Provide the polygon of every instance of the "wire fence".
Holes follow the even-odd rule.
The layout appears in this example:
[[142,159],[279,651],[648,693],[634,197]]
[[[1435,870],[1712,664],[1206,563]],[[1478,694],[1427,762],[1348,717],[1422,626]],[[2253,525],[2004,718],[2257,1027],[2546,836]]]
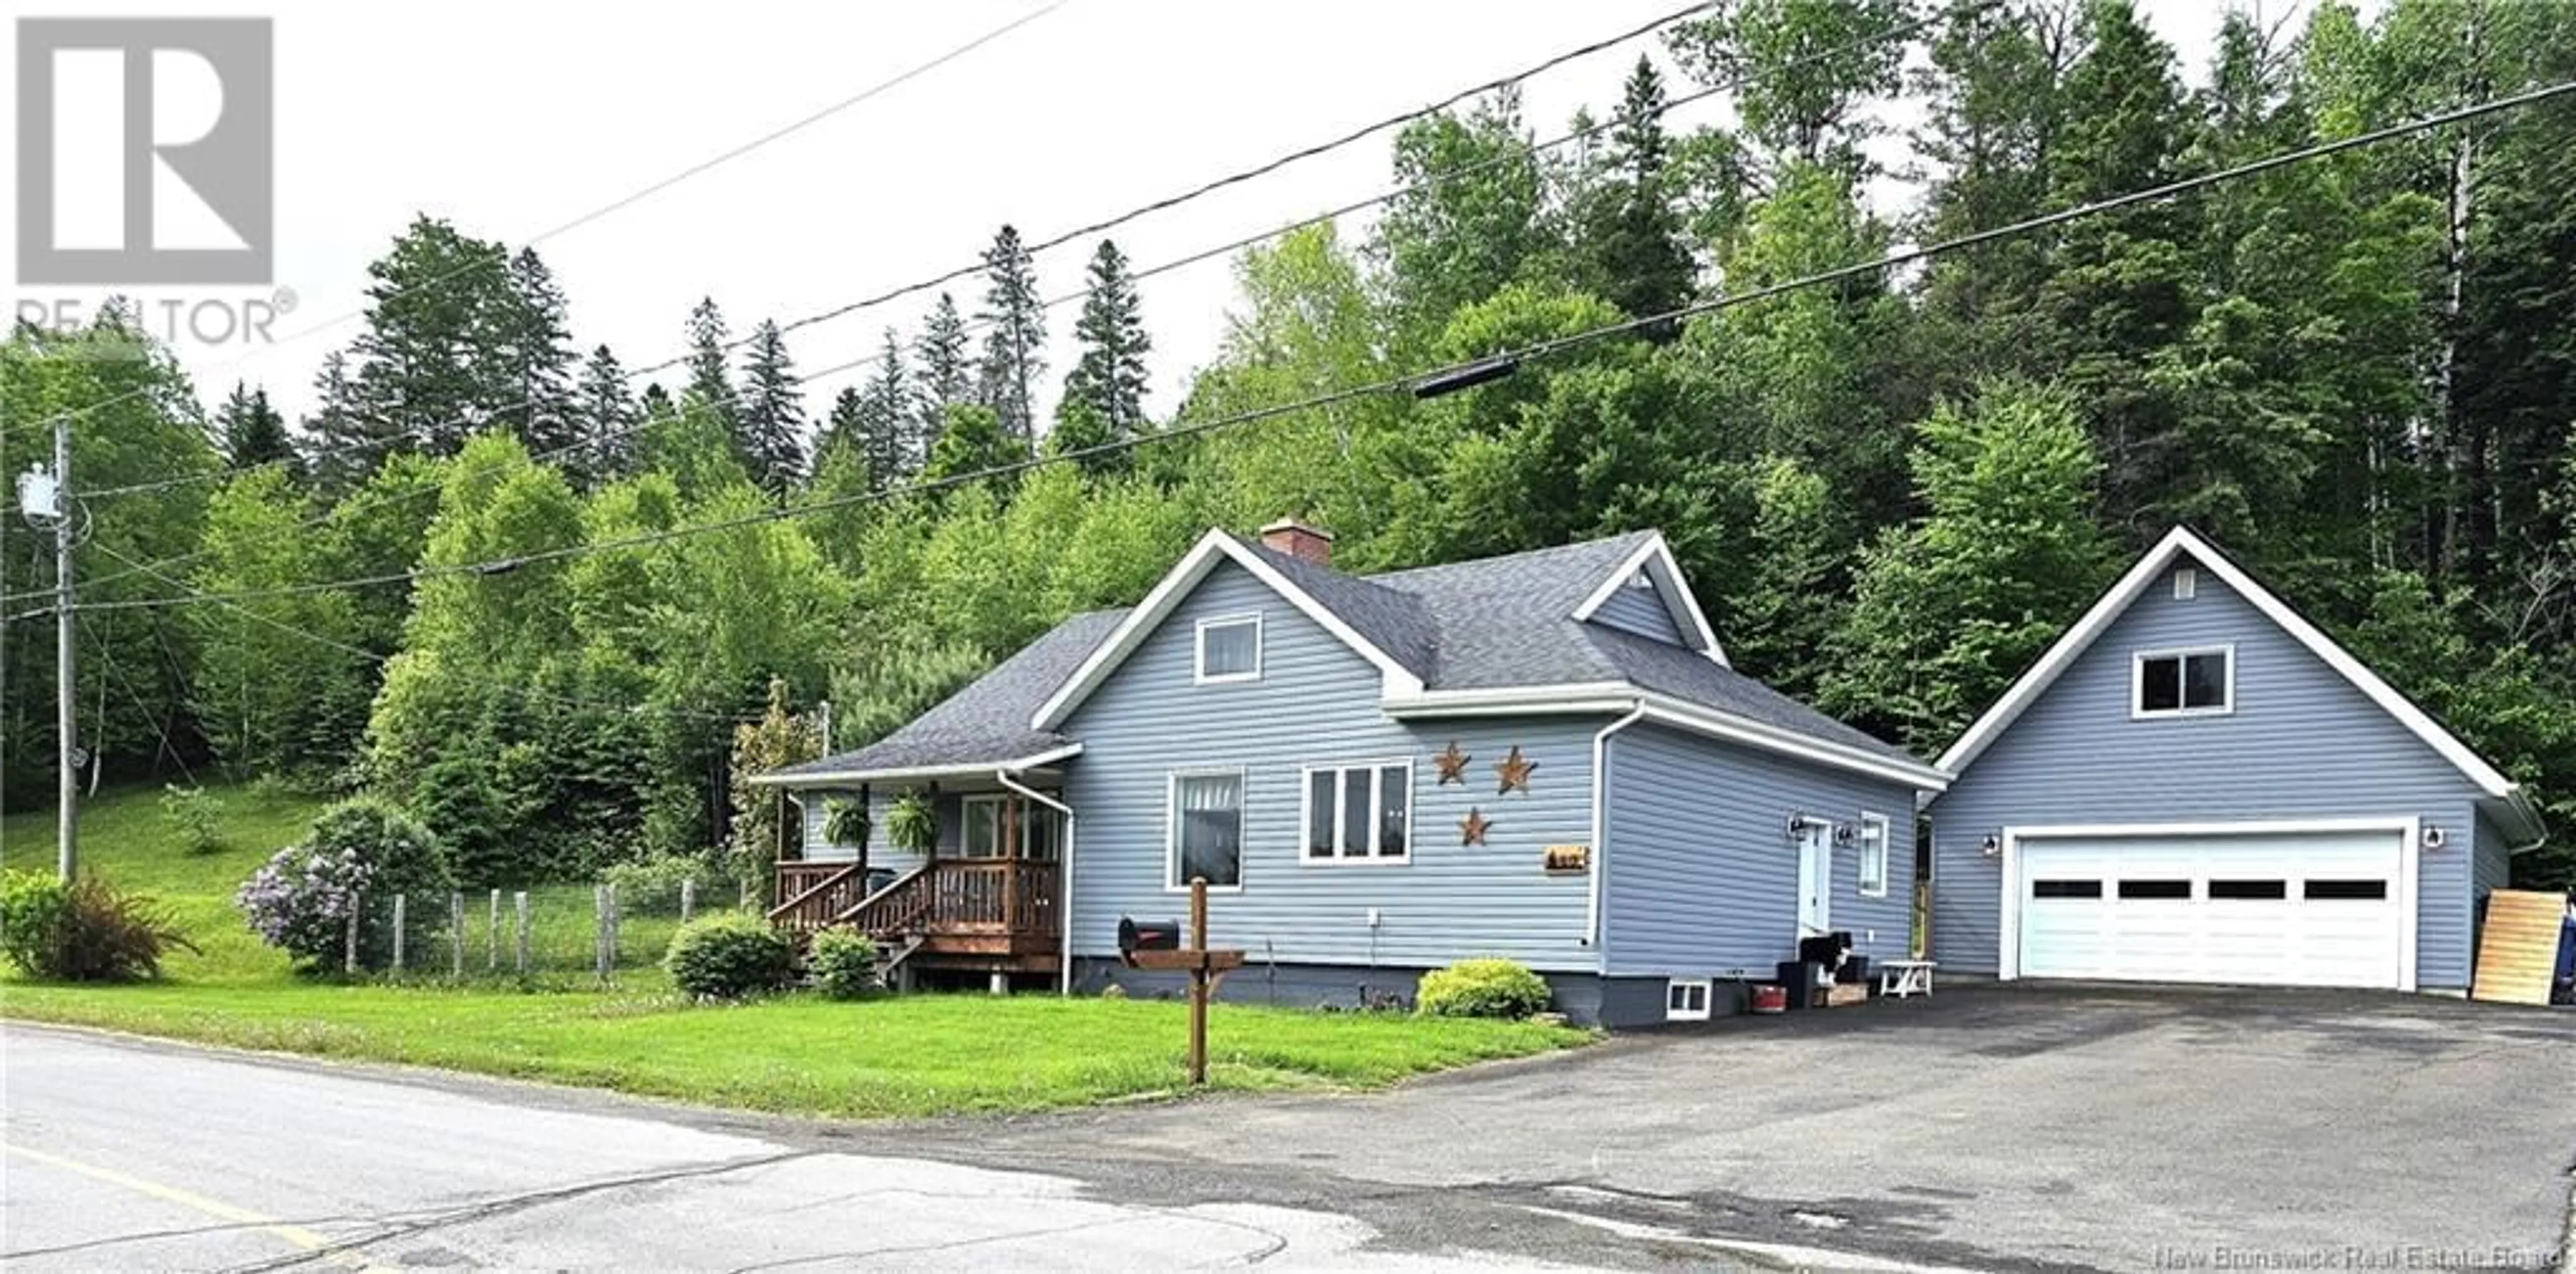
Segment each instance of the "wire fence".
[[654,986],[668,983],[660,967],[675,932],[687,919],[735,907],[736,890],[687,880],[666,888],[621,887],[609,883],[453,890],[424,893],[392,892],[360,897],[349,914],[339,967],[344,974],[405,982],[502,983],[559,987]]

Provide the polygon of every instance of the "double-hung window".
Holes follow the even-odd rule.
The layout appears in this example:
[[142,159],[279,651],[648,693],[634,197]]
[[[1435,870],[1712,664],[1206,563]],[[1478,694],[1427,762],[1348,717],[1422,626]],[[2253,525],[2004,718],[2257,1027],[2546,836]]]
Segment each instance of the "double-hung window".
[[1405,861],[1409,853],[1411,766],[1409,760],[1311,767],[1304,770],[1304,838],[1302,856],[1308,863],[1346,860]]
[[1196,625],[1195,683],[1202,684],[1256,681],[1261,677],[1262,651],[1262,621],[1259,612],[1202,619]]
[[1858,889],[1863,896],[1883,897],[1887,894],[1891,835],[1891,823],[1887,816],[1864,812],[1858,819]]
[[2222,715],[2233,711],[2233,648],[2224,646],[2201,649],[2139,652],[2134,659],[2133,716],[2142,718],[2193,715]]
[[1242,880],[1244,777],[1240,770],[1179,772],[1169,778],[1168,802],[1169,870],[1167,887],[1184,890],[1194,877],[1204,877],[1212,888],[1240,888]]

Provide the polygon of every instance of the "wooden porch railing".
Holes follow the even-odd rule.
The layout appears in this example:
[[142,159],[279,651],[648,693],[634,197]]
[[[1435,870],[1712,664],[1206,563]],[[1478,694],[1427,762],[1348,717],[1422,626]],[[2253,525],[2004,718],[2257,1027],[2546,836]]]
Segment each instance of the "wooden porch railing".
[[874,935],[995,936],[1034,942],[1059,936],[1058,896],[1059,866],[1051,862],[949,859],[930,864],[849,907],[835,919]]
[[826,925],[865,895],[865,880],[861,862],[780,862],[777,866],[777,889],[781,901],[768,912],[769,920],[794,929],[808,930]]

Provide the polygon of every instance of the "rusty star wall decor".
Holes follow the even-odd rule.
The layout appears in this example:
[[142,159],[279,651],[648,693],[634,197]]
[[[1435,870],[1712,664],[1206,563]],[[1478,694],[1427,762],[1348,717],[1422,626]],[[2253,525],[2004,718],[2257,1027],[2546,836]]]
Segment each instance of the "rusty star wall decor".
[[1463,784],[1465,770],[1472,759],[1471,755],[1462,751],[1456,741],[1452,740],[1444,751],[1433,758],[1438,769],[1438,785],[1457,783]]
[[1538,763],[1524,757],[1518,745],[1513,745],[1504,759],[1494,766],[1499,779],[1498,795],[1508,794],[1516,789],[1526,793],[1531,775]]
[[1487,834],[1493,824],[1481,815],[1481,810],[1472,806],[1467,816],[1460,822],[1461,846],[1485,845]]

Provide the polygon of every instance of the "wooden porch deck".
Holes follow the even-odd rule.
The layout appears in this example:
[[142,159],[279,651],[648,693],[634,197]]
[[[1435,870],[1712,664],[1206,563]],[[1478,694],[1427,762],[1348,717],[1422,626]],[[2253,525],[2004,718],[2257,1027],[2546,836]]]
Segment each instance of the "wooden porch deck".
[[866,867],[863,862],[783,862],[778,865],[778,905],[768,913],[773,921],[804,932],[843,924],[870,935],[884,951],[902,951],[914,966],[995,972],[1056,972],[1061,962],[1060,867],[1056,862],[1010,859],[935,859],[870,893],[865,891]]

